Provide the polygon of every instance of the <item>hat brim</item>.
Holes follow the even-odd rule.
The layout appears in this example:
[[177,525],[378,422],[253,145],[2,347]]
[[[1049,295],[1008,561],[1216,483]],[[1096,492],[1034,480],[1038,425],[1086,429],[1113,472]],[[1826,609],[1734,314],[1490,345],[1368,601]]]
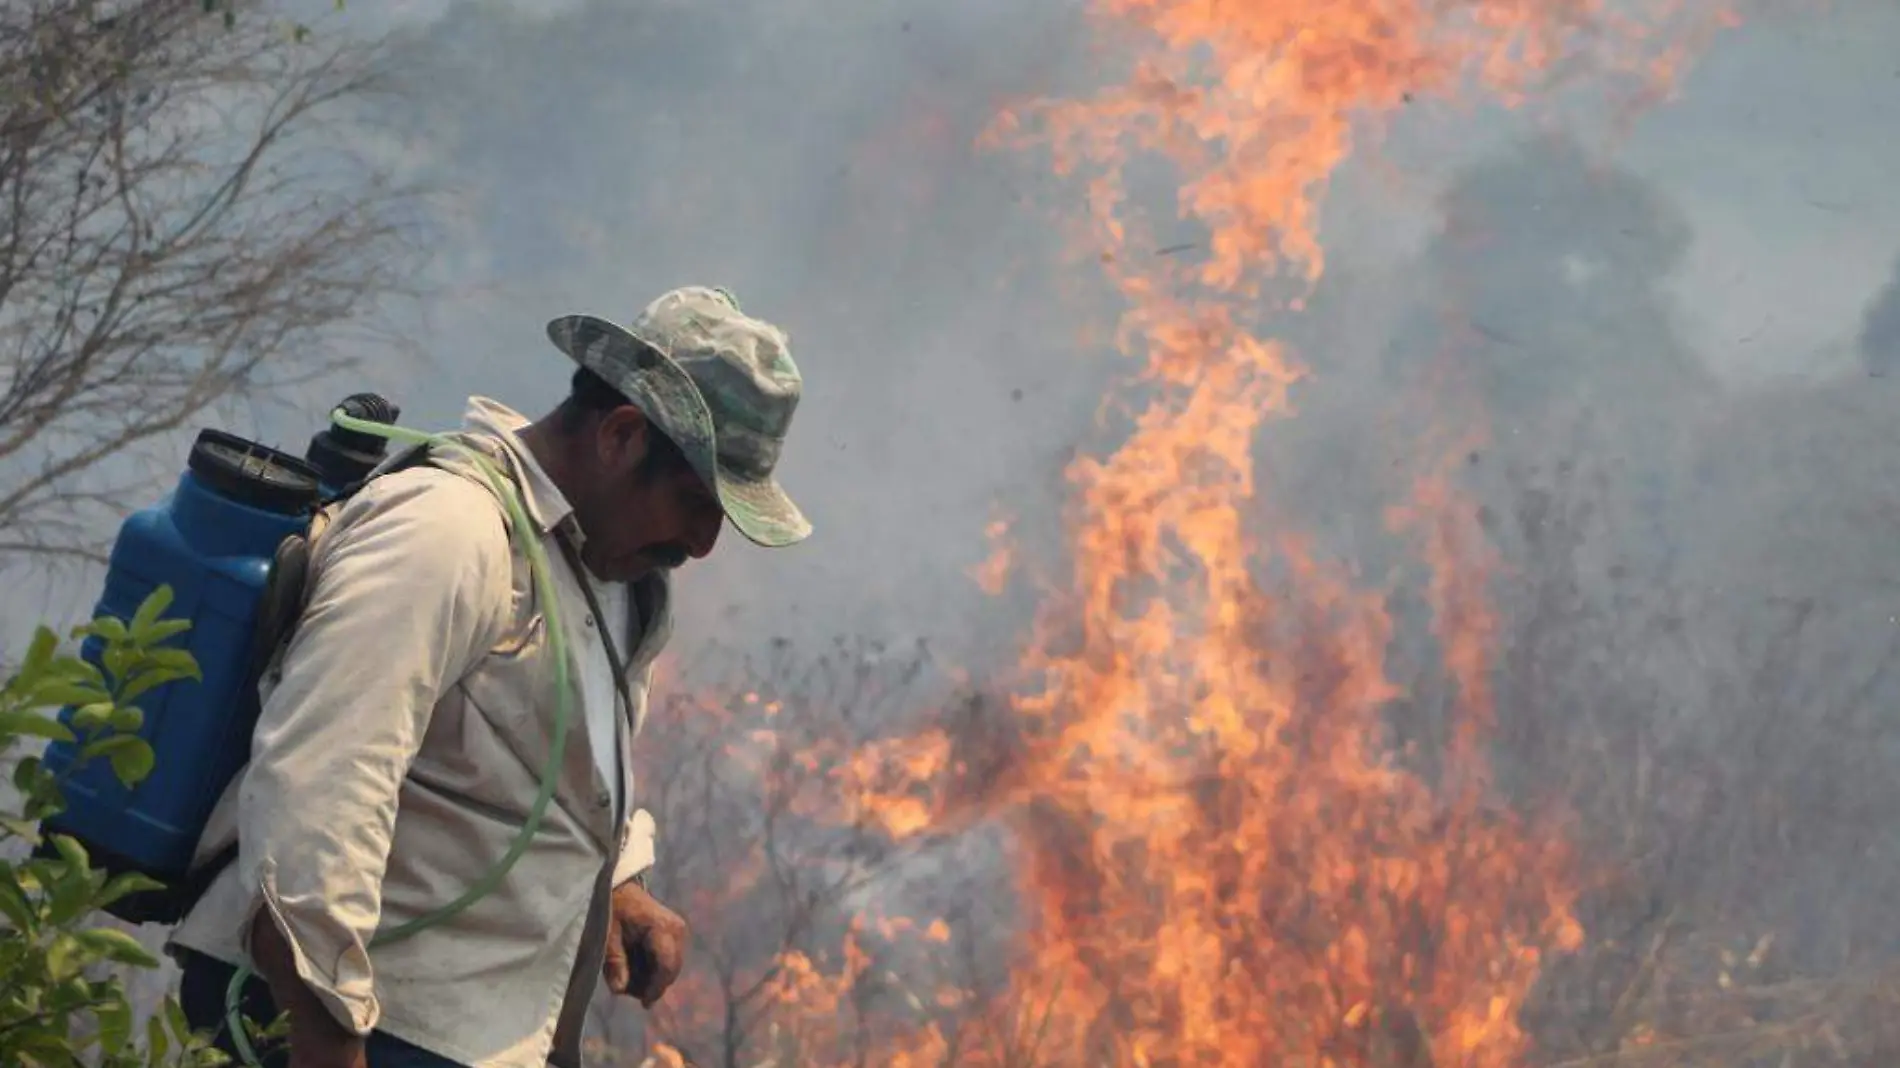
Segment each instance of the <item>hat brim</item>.
[[664,348],[611,321],[594,316],[574,314],[555,319],[547,325],[547,334],[556,348],[612,385],[671,438],[702,480],[714,489],[727,518],[745,538],[765,548],[787,547],[804,540],[813,531],[810,522],[775,479],[746,479],[725,468],[718,460],[716,426],[697,386]]
[[717,491],[727,517],[741,534],[756,544],[766,548],[788,547],[804,540],[813,532],[811,524],[783,488],[774,479],[750,480],[738,478],[721,469],[718,474]]

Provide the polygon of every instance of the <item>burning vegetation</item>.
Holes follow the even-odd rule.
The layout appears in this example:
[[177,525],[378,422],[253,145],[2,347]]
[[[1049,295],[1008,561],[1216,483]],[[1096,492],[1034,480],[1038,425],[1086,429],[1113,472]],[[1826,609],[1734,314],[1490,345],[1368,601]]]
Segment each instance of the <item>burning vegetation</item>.
[[[1346,155],[1407,102],[1485,92],[1512,103],[1533,98],[1557,76],[1635,86],[1635,103],[1654,96],[1721,13],[1564,0],[1351,0],[1241,4],[1100,0],[1097,15],[1136,45],[1130,82],[1098,97],[1006,114],[997,140],[1052,146],[1058,167],[1086,184],[1097,261],[1123,297],[1122,347],[1134,358],[1114,451],[1072,465],[1065,580],[1051,583],[1013,685],[978,691],[926,655],[843,644],[814,658],[784,646],[656,713],[647,747],[667,765],[648,773],[670,847],[660,889],[698,924],[698,961],[639,1040],[604,1029],[602,1057],[658,1065],[1273,1066],[1375,1068],[1879,1062],[1887,981],[1867,975],[1791,989],[1772,973],[1773,940],[1739,926],[1691,931],[1657,899],[1668,882],[1637,845],[1576,815],[1566,781],[1505,720],[1546,697],[1537,680],[1571,650],[1527,650],[1567,603],[1555,588],[1519,581],[1511,606],[1497,604],[1506,527],[1537,579],[1568,574],[1585,473],[1566,466],[1498,516],[1481,507],[1464,475],[1487,444],[1455,390],[1429,400],[1453,424],[1418,427],[1420,462],[1385,510],[1389,533],[1421,569],[1416,614],[1313,547],[1256,471],[1256,436],[1307,372],[1272,329],[1301,310],[1324,271],[1315,200]],[[1626,781],[1623,765],[1597,785],[1680,846],[1716,802]],[[1179,213],[1205,233],[1191,248],[1159,239],[1129,192],[1135,170],[1157,164],[1177,178]],[[1395,673],[1393,648],[1420,646],[1433,663]],[[1007,539],[981,578],[994,591],[1007,580]],[[922,692],[953,693],[926,715],[909,703]],[[1494,773],[1500,750],[1532,772]]]

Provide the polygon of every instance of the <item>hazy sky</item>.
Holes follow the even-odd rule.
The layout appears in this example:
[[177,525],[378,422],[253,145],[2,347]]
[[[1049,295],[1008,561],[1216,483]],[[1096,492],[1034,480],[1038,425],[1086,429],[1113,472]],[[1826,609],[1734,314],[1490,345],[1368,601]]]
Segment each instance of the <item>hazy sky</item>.
[[[411,426],[455,421],[467,394],[490,394],[534,414],[555,402],[571,367],[541,333],[547,318],[579,310],[625,319],[662,288],[689,282],[729,285],[751,311],[787,326],[809,386],[781,474],[818,525],[813,541],[788,553],[761,553],[736,539],[681,580],[691,633],[726,611],[740,637],[853,629],[1007,642],[1010,613],[990,610],[964,572],[986,553],[981,531],[998,505],[1046,529],[1062,504],[1061,464],[1084,441],[1115,357],[1084,335],[1110,324],[1091,271],[1066,261],[1057,220],[1076,206],[1033,156],[977,152],[973,140],[1007,101],[1088,84],[1096,59],[1080,5],[1069,0],[980,0],[952,5],[857,0],[415,1],[352,4],[332,20],[329,0],[297,0],[319,24],[398,34],[409,97],[364,137],[454,195],[445,240],[430,253],[441,295],[425,308],[429,366],[390,377]],[[1713,370],[1733,380],[1812,367],[1847,340],[1900,253],[1900,140],[1886,135],[1900,126],[1900,8],[1884,0],[1842,0],[1826,12],[1752,23],[1717,40],[1671,101],[1646,116],[1619,158],[1675,202],[1695,233],[1675,286],[1681,328]],[[1341,263],[1387,263],[1415,253],[1438,224],[1433,198],[1450,172],[1524,132],[1524,119],[1485,111],[1463,119],[1424,118],[1400,126],[1391,146],[1413,184],[1398,192],[1349,168],[1325,215],[1333,254]]]

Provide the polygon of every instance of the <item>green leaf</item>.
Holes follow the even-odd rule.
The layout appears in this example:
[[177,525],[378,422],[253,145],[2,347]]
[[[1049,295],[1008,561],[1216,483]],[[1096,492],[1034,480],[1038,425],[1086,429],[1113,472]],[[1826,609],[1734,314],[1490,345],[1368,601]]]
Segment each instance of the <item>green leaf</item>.
[[102,909],[128,896],[137,893],[165,889],[164,883],[139,873],[123,873],[112,878],[94,897],[94,907]]
[[45,951],[44,964],[47,976],[57,983],[79,974],[89,962],[82,946],[74,936],[64,931],[54,935]]
[[81,658],[69,657],[57,662],[55,666],[62,669],[68,679],[94,688],[102,692],[106,692],[107,682],[103,672],[97,664]]
[[135,733],[141,729],[145,721],[143,710],[130,705],[113,709],[107,724],[115,731],[127,733]]
[[50,990],[45,992],[43,1004],[47,1010],[57,1013],[73,1013],[85,1010],[93,996],[93,986],[82,973],[53,984]]
[[143,968],[157,968],[160,961],[134,937],[126,932],[110,928],[96,928],[76,933],[73,937],[83,947],[96,956],[113,962],[132,965]]
[[78,881],[60,880],[45,887],[42,899],[45,904],[42,927],[65,928],[84,915],[90,905],[91,895],[83,880]]
[[0,816],[0,832],[23,839],[30,845],[38,845],[39,838],[37,821],[11,816]]
[[90,869],[82,863],[76,865],[71,859],[75,850],[83,858],[84,852],[78,843],[62,835],[54,835],[50,838],[65,860],[35,860],[28,865],[42,893],[44,925],[62,928],[82,916],[90,905],[93,893],[89,878]]
[[16,1034],[9,1032],[8,1043],[16,1048],[18,1053],[29,1057],[27,1064],[49,1068],[82,1068],[83,1062],[79,1061],[71,1046],[71,1040],[63,1034],[51,1030],[33,1029]]
[[36,712],[24,709],[0,710],[0,737],[33,737],[62,742],[74,742],[76,737],[70,729],[56,719]]
[[179,677],[201,679],[202,676],[195,658],[188,649],[166,647],[149,650],[143,656],[144,667],[148,670],[153,669],[163,669],[180,673]]
[[109,643],[123,644],[129,640],[130,634],[124,622],[116,617],[103,615],[98,617],[86,628],[89,633]]
[[71,718],[71,726],[76,730],[88,733],[94,732],[107,725],[114,710],[114,706],[110,700],[93,702],[77,709]]
[[50,879],[52,862],[39,858],[18,865],[11,873],[0,867],[0,873],[13,875],[22,889],[30,893],[39,892]]
[[59,780],[52,772],[48,771],[38,757],[29,757],[21,760],[14,770],[13,781],[15,787],[25,800],[28,813],[32,818],[43,819],[63,806]]
[[40,761],[37,757],[22,758],[16,765],[11,780],[15,789],[23,793],[29,793],[45,776]]
[[116,776],[127,787],[136,786],[150,776],[155,766],[155,753],[151,746],[141,740],[136,740],[138,744],[115,751],[109,758]]
[[147,1021],[146,1032],[147,1048],[153,1064],[160,1064],[168,1060],[170,1045],[160,1013],[154,1013]]
[[133,787],[149,775],[155,765],[155,754],[150,745],[135,735],[121,734],[111,736],[92,742],[82,750],[82,757],[91,759],[103,756],[111,762],[115,774],[126,787]]
[[149,691],[178,677],[161,670],[148,670],[138,672],[120,688],[114,698],[121,704],[129,704]]
[[33,796],[27,799],[24,814],[26,818],[43,822],[65,812],[65,805],[56,782],[41,786]]
[[135,736],[129,735],[113,734],[90,741],[80,751],[81,760],[91,760],[110,756],[114,751],[128,747],[140,741]]
[[96,687],[66,679],[51,677],[31,691],[28,700],[39,707],[81,706],[111,699],[110,695],[101,687]]
[[96,1007],[94,1011],[99,1029],[99,1039],[102,1050],[109,1055],[115,1054],[124,1049],[131,1039],[134,1019],[130,1004],[121,996]]
[[42,672],[49,666],[59,643],[57,635],[49,628],[43,625],[37,627],[20,670],[22,675],[29,676]]
[[14,877],[10,869],[0,866],[0,913],[16,932],[36,932],[39,926],[38,911],[29,900],[25,892]]
[[192,1034],[191,1028],[178,1001],[172,998],[168,998],[160,1005],[160,1011],[167,1021],[173,1035],[180,1040],[181,1045],[186,1037]]
[[145,632],[138,639],[142,645],[154,645],[190,630],[192,626],[191,620],[181,619],[167,619],[156,622]]
[[177,663],[152,662],[159,652],[179,653],[185,650],[156,650],[147,654],[145,665],[135,667],[128,681],[120,689],[115,698],[122,704],[131,702],[155,687],[183,678],[195,678],[199,675],[195,661],[186,662],[174,656],[159,658],[163,661],[177,660]]
[[108,675],[113,681],[115,685],[123,681],[130,675],[140,654],[127,644],[113,644],[106,648],[100,658]]
[[73,870],[86,871],[90,869],[90,857],[83,844],[69,836],[61,834],[52,836],[53,845],[60,856]]
[[174,601],[174,592],[168,584],[161,584],[148,595],[135,612],[128,626],[129,633],[133,640],[144,645],[148,640],[146,636]]

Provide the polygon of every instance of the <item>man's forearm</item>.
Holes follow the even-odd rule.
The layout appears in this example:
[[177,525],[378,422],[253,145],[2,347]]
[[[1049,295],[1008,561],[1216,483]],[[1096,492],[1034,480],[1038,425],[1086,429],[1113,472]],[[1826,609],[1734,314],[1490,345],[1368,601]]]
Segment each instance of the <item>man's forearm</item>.
[[293,950],[267,910],[260,910],[253,922],[250,945],[256,971],[268,985],[277,1007],[289,1015],[292,1065],[331,1066],[354,1068],[364,1063],[364,1040],[341,1025],[298,975]]

